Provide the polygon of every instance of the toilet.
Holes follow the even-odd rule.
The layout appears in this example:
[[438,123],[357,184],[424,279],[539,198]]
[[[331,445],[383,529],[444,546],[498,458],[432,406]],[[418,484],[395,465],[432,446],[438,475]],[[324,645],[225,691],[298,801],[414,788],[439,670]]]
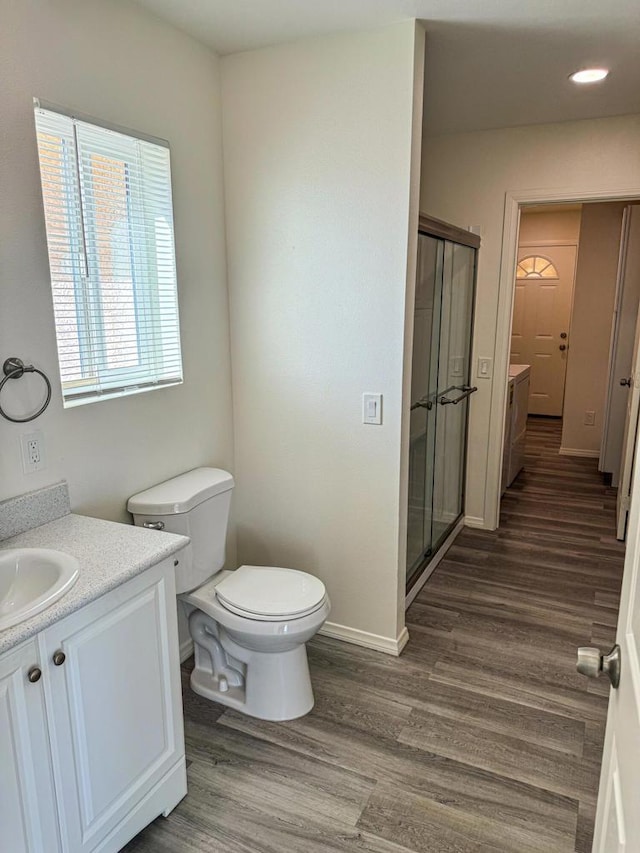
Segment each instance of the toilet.
[[244,565],[234,571],[224,571],[226,534],[234,479],[230,473],[218,468],[197,468],[148,489],[130,498],[127,505],[136,525],[186,535],[192,540],[180,555],[176,567],[176,590],[188,616],[189,631],[194,643],[195,667],[191,676],[191,688],[198,694],[258,718],[274,721],[290,720],[308,714],[314,703],[305,644],[316,634],[329,615],[330,601],[323,583],[308,573],[288,568]]

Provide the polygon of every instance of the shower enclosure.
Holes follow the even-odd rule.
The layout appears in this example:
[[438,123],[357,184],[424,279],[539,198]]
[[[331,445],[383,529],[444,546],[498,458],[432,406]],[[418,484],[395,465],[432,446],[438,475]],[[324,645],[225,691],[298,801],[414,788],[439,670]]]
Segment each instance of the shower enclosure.
[[411,396],[408,520],[407,539],[407,590],[411,588],[428,573],[430,563],[463,517],[468,414],[470,397],[478,389],[471,384],[471,366],[470,362],[477,251],[481,238],[469,232],[421,215],[419,230],[418,266],[415,296]]

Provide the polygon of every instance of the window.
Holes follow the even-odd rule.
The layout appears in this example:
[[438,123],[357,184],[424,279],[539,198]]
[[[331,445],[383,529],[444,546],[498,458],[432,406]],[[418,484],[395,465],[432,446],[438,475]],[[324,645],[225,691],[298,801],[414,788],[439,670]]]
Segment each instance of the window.
[[518,263],[516,274],[517,279],[557,279],[558,275],[555,267],[549,259],[542,256],[532,255],[524,258]]
[[169,149],[166,142],[125,134],[40,105],[36,100],[35,115],[63,401],[66,407],[118,395],[148,390],[182,382]]

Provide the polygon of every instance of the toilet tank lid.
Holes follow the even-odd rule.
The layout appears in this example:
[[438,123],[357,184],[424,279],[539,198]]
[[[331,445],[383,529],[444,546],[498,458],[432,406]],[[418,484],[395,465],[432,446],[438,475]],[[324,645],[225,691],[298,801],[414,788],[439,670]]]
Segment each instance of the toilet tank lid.
[[127,508],[130,513],[141,515],[167,515],[187,512],[206,500],[234,487],[234,477],[227,471],[216,468],[196,468],[141,492],[129,498]]

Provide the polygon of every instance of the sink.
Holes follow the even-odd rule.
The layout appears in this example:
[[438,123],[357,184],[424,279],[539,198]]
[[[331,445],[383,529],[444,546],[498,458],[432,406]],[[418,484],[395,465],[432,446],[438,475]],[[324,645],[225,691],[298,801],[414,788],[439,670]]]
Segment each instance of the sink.
[[75,558],[68,554],[51,549],[38,548],[0,549],[0,630],[13,626],[33,616],[47,608],[62,597],[75,583],[79,574],[79,563]]

